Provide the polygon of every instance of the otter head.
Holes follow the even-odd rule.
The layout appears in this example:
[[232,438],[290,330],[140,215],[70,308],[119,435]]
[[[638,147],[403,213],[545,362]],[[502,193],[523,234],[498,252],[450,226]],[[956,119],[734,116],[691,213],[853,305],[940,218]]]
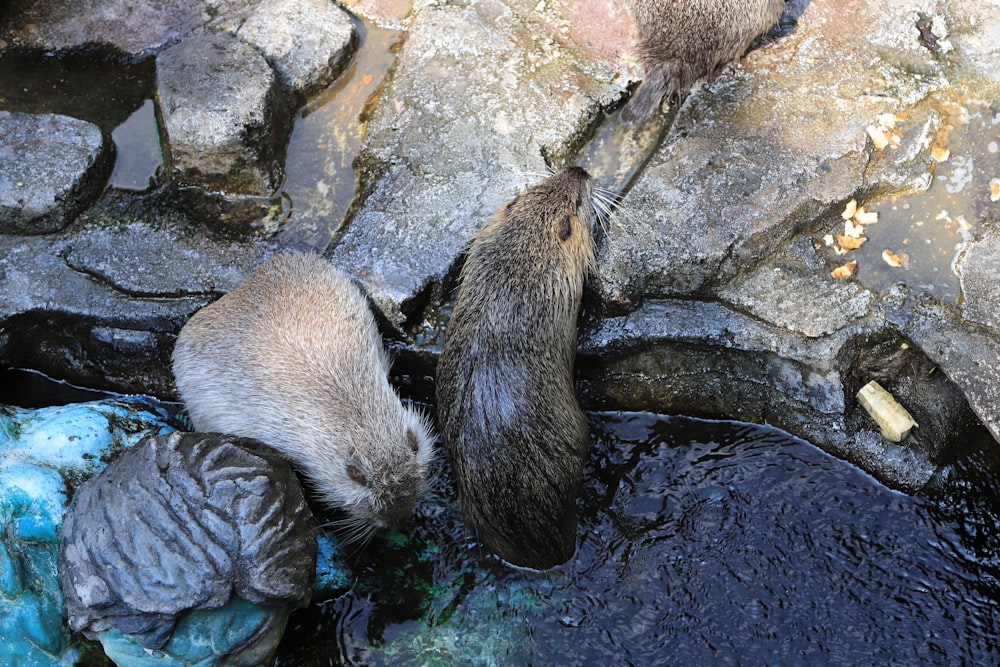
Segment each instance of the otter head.
[[[479,270],[480,266],[508,266],[505,277],[511,280],[511,291],[518,294],[542,296],[536,292],[541,289],[547,293],[537,302],[557,306],[554,313],[561,318],[571,309],[574,321],[581,297],[584,279],[595,263],[594,224],[594,181],[583,168],[571,167],[552,175],[503,205],[490,223],[478,232],[471,248],[463,274],[463,280],[474,274],[489,282],[494,279],[489,272]],[[496,293],[495,287],[484,293]]]
[[394,391],[386,384],[387,395],[379,406],[369,405],[355,415],[354,427],[329,436],[340,441],[336,449],[346,454],[339,462],[325,462],[321,474],[325,479],[314,481],[325,502],[346,512],[346,517],[338,523],[343,530],[341,536],[345,543],[364,542],[379,529],[400,528],[411,515],[417,498],[423,487],[433,451],[433,440],[427,420],[419,411],[402,405]]

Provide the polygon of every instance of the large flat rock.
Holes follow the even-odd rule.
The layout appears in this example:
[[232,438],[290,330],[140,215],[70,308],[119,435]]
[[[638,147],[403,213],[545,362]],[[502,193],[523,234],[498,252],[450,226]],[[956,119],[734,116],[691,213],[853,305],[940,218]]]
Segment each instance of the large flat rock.
[[368,139],[362,151],[367,197],[332,250],[332,261],[358,278],[391,323],[399,327],[420,303],[419,297],[429,285],[442,281],[477,228],[485,224],[502,203],[547,171],[546,156],[558,162],[590,126],[609,88],[583,73],[573,53],[533,33],[521,15],[499,0],[487,0],[466,5],[432,5],[422,8],[403,47],[391,84],[384,89],[368,128]]
[[[865,173],[872,156],[865,129],[878,115],[924,98],[941,72],[941,67],[916,40],[917,6],[902,12],[884,2],[844,4],[815,0],[806,8],[795,32],[753,52],[687,99],[662,145],[622,204],[627,214],[612,223],[598,273],[599,295],[614,309],[649,296],[710,295],[720,285],[781,247],[820,213],[849,199],[855,191],[868,186]],[[845,48],[858,34],[859,24],[869,48]],[[926,76],[912,77],[907,71],[916,66],[928,71]],[[837,67],[828,66],[835,53]]]

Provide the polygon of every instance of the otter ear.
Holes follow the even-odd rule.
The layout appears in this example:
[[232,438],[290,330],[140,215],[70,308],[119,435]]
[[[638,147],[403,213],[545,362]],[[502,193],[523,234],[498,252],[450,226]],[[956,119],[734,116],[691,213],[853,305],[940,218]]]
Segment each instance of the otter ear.
[[419,450],[419,440],[417,434],[411,429],[407,429],[407,443],[411,451],[415,454],[417,454]]
[[362,485],[367,486],[368,482],[367,477],[363,470],[359,466],[352,464],[348,464],[346,468],[348,476],[354,481]]
[[558,236],[561,241],[566,241],[572,233],[572,215],[567,215],[558,223]]

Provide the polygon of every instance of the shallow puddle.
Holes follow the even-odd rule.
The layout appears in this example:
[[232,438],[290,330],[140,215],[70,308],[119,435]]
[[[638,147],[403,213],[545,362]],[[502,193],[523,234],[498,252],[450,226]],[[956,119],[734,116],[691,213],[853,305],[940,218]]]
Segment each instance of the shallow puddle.
[[154,63],[152,59],[136,64],[123,63],[97,53],[59,57],[49,54],[35,54],[0,51],[0,109],[13,112],[64,114],[93,123],[109,134],[153,96],[155,81]]
[[[858,202],[867,210],[878,212],[878,223],[864,226],[863,236],[868,239],[859,249],[850,251],[844,258],[858,261],[855,276],[860,283],[876,292],[883,292],[897,283],[904,283],[915,292],[930,295],[943,303],[959,303],[961,292],[956,264],[969,241],[980,234],[986,206],[1000,207],[1000,203],[991,200],[991,180],[998,183],[992,188],[1000,188],[1000,111],[982,102],[973,102],[943,108],[943,127],[926,151],[928,162],[933,165],[927,190],[879,200]],[[906,130],[916,133],[916,128],[908,128],[903,123],[903,141],[907,141]]]
[[120,125],[114,129],[111,136],[116,148],[116,160],[113,172],[109,180],[109,186],[120,189],[143,191],[152,186],[163,162],[153,100],[148,98],[141,106]]
[[326,248],[343,223],[356,194],[358,183],[354,163],[363,142],[367,120],[364,116],[369,99],[383,82],[394,62],[394,49],[403,35],[402,31],[390,30],[364,23],[359,25],[359,46],[353,60],[333,85],[310,101],[296,118],[286,157],[286,181],[281,192],[290,210],[280,235],[283,242],[296,247],[321,251]]

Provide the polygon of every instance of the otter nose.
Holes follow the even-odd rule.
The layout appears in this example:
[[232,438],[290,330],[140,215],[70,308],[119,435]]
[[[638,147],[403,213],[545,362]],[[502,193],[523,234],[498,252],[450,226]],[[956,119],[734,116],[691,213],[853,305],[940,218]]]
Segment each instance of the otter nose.
[[406,497],[398,497],[393,504],[387,507],[380,517],[384,527],[388,529],[399,529],[403,527],[412,515],[415,502],[415,496],[410,496]]

